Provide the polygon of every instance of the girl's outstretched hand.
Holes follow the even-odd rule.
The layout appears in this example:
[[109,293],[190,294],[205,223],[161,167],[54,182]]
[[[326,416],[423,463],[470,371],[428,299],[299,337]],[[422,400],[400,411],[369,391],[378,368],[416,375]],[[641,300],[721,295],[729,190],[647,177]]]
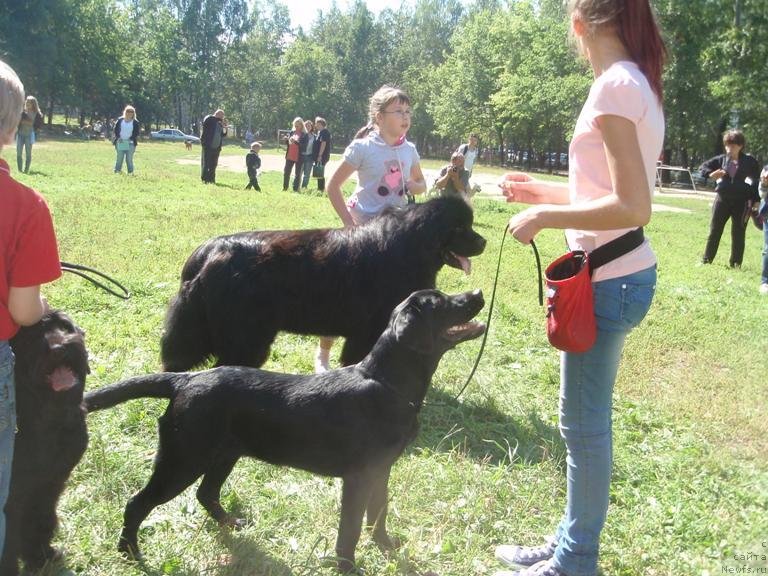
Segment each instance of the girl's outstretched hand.
[[534,204],[541,202],[539,194],[539,182],[523,172],[511,172],[504,175],[498,185],[501,189],[508,202],[516,202]]

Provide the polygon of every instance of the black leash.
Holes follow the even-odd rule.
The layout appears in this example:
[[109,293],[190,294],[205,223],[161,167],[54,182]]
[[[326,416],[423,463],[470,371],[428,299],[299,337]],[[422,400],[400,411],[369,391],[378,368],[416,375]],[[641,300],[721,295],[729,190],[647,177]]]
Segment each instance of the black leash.
[[[473,378],[482,356],[490,329],[491,319],[494,306],[497,286],[500,273],[504,241],[508,233],[508,227],[505,226],[499,250],[496,273],[493,285],[492,293],[488,311],[488,318],[480,349],[472,369],[464,385],[452,400],[456,401],[461,396]],[[542,272],[539,254],[533,239],[530,243],[532,246],[537,266],[539,287],[539,304],[543,306],[543,291]]]
[[[120,299],[126,300],[131,297],[130,292],[120,283],[102,272],[86,266],[61,261],[61,270],[75,274],[87,280],[98,287]],[[94,274],[104,279],[122,291],[120,293],[115,291],[106,285],[85,273],[87,272]]]

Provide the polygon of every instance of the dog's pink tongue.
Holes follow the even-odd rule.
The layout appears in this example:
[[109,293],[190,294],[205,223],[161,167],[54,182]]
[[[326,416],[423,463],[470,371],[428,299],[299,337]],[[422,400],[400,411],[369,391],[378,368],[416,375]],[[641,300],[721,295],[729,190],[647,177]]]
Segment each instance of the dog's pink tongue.
[[457,255],[457,258],[466,276],[471,274],[471,260],[466,257]]
[[75,376],[71,369],[67,367],[57,367],[54,371],[48,378],[49,381],[53,390],[57,392],[67,390],[73,387],[76,382]]

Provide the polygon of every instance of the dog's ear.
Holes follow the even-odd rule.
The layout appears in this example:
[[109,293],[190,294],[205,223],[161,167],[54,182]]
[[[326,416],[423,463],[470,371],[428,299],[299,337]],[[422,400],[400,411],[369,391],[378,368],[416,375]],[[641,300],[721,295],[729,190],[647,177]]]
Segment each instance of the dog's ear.
[[396,341],[405,346],[420,353],[427,354],[432,352],[434,344],[432,329],[431,313],[426,312],[411,304],[401,309],[395,318],[393,324],[393,330]]

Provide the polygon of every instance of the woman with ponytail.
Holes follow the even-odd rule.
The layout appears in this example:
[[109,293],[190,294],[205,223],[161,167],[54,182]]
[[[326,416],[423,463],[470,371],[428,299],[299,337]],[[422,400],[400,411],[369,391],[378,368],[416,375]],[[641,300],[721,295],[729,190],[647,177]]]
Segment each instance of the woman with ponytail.
[[[408,201],[407,194],[419,194],[426,191],[426,184],[420,165],[420,158],[414,145],[405,138],[410,127],[412,114],[409,96],[400,88],[384,85],[374,93],[369,102],[369,122],[357,132],[354,139],[344,152],[343,160],[330,179],[327,186],[328,195],[334,208],[345,226],[350,227],[362,224],[370,220],[388,206],[405,206]],[[315,356],[315,372],[328,371],[330,351],[334,338],[322,338]],[[357,186],[351,197],[345,202],[340,186],[357,171]]]
[[653,297],[656,280],[656,257],[641,227],[649,222],[656,161],[662,148],[664,136],[661,76],[666,50],[648,0],[570,0],[571,33],[596,76],[576,124],[569,151],[569,182],[562,185],[536,180],[523,173],[506,174],[501,184],[508,201],[535,204],[511,218],[508,231],[521,243],[528,244],[544,228],[564,229],[570,249],[589,252],[625,235],[636,240],[630,246],[613,252],[613,259],[593,271],[592,280],[597,337],[593,346],[584,353],[562,352],[559,426],[567,451],[567,500],[563,517],[542,546],[504,545],[496,548],[496,557],[504,564],[519,567],[517,571],[498,571],[497,576],[596,576],[600,538],[608,509],[612,453],[612,394],[626,336],[646,315]]

